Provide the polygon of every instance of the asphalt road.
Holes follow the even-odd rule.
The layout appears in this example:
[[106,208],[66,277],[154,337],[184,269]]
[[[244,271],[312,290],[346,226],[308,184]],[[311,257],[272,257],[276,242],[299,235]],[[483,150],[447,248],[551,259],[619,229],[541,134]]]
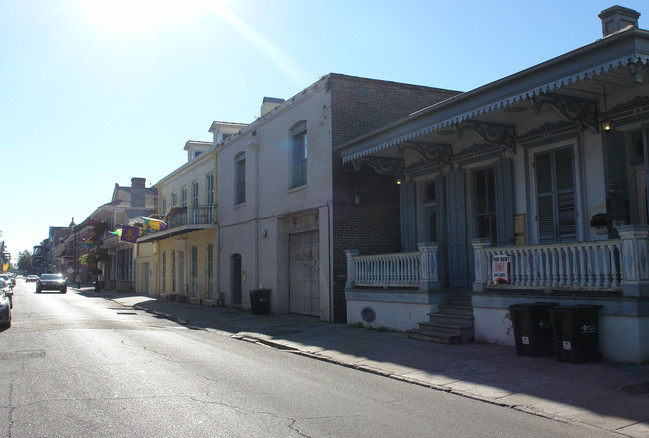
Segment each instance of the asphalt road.
[[581,437],[618,436],[555,421],[292,354],[288,352],[237,340],[220,332],[191,329],[137,310],[123,307],[108,299],[83,295],[71,288],[66,295],[53,292],[35,294],[35,285],[19,279],[14,296],[13,327],[0,332],[0,437],[412,437]]

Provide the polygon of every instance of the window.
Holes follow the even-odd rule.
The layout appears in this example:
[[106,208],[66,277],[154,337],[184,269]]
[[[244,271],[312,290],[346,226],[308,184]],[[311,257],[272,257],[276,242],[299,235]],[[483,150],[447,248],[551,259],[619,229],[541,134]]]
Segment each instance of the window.
[[245,153],[240,153],[235,159],[235,205],[241,204],[245,202],[245,187],[246,183],[245,176]]
[[474,172],[473,182],[474,186],[474,203],[473,207],[474,235],[478,238],[491,238],[493,246],[496,246],[497,229],[496,228],[496,196],[494,170],[492,167]]
[[206,205],[211,207],[214,203],[214,174],[208,174],[206,177]]
[[291,131],[292,140],[291,169],[292,178],[291,183],[291,188],[302,186],[307,184],[307,155],[308,155],[306,122],[304,121],[297,124]]
[[174,191],[172,194],[171,200],[172,204],[171,206],[174,207],[178,205],[178,196],[177,192]]
[[186,205],[187,207],[187,187],[183,187],[182,189],[181,196],[181,206],[185,207]]
[[162,292],[166,292],[166,251],[162,251],[161,262],[161,288]]
[[214,246],[212,243],[208,243],[206,249],[206,261],[207,265],[206,280],[207,285],[206,290],[207,299],[211,300],[213,297],[214,284],[213,286],[214,279]]
[[213,207],[214,203],[214,192],[215,188],[214,179],[214,174],[208,174],[206,178],[206,205],[208,208],[208,222],[210,223],[214,222],[214,211]]
[[194,208],[198,207],[199,201],[198,203],[199,195],[199,185],[197,181],[192,182],[192,204],[193,208]]
[[540,243],[553,243],[576,240],[576,215],[572,148],[564,148],[537,154],[535,158],[537,201],[537,216]]
[[174,293],[176,292],[176,252],[172,250],[171,255],[171,292]]
[[197,295],[197,277],[198,269],[197,250],[197,246],[192,246],[190,255],[191,259],[190,261],[191,269],[190,273],[191,279],[191,296],[195,298]]

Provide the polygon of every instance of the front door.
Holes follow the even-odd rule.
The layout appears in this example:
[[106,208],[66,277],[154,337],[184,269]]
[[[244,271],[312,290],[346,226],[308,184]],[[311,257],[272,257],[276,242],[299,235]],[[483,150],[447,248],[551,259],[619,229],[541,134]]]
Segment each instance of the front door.
[[293,313],[317,316],[319,315],[319,272],[320,268],[319,247],[319,231],[310,231],[290,235],[289,248],[290,306],[290,312]]
[[242,301],[242,262],[240,254],[235,254],[231,256],[231,305],[241,305]]

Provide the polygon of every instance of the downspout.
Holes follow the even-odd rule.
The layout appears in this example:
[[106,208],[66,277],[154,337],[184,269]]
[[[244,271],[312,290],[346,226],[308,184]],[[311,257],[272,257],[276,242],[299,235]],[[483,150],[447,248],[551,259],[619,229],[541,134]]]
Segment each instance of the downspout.
[[255,181],[254,200],[254,211],[255,233],[253,245],[253,287],[256,289],[262,287],[259,283],[259,140],[257,136],[257,131],[253,130],[251,134],[254,138],[249,144],[250,148],[255,151],[254,170]]

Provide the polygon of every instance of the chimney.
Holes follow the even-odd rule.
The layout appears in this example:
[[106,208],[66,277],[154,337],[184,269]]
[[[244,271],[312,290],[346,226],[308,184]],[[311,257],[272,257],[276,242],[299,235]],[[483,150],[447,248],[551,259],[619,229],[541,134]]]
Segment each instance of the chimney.
[[131,180],[131,187],[134,188],[145,188],[145,184],[146,180],[145,178],[141,178],[133,177]]
[[598,16],[602,22],[602,28],[603,38],[630,25],[638,28],[638,19],[641,14],[634,10],[616,5],[602,11]]
[[264,97],[263,100],[261,108],[261,115],[262,117],[269,112],[274,109],[281,104],[284,103],[284,99],[268,97]]

